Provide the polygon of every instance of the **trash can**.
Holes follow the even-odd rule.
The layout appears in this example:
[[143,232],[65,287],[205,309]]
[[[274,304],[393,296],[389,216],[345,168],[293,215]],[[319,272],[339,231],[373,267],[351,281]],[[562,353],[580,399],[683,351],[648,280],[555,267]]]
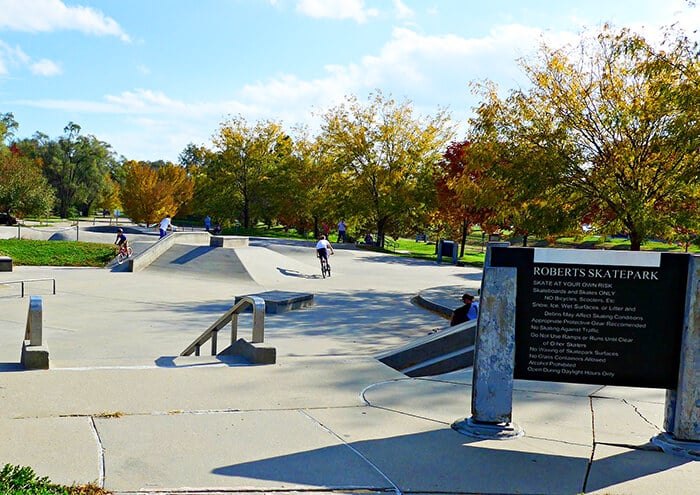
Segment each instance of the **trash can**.
[[442,258],[445,257],[451,258],[453,263],[457,263],[457,243],[453,241],[447,240],[441,240],[438,245],[437,262],[440,263],[442,262]]

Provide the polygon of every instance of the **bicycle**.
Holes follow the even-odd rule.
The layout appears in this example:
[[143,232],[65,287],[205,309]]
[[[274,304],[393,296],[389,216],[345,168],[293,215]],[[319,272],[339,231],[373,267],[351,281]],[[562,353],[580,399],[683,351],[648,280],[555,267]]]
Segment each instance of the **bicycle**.
[[326,276],[330,277],[331,275],[331,268],[326,258],[322,256],[319,256],[322,276],[325,280]]
[[133,252],[131,246],[128,246],[126,249],[122,246],[120,246],[117,256],[117,260],[118,264],[122,264],[125,260],[132,256]]

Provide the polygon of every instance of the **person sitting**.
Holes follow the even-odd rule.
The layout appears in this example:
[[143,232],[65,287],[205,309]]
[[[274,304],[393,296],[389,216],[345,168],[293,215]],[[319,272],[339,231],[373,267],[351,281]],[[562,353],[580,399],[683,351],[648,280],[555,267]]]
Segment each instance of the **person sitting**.
[[222,228],[220,223],[217,223],[216,227],[213,230],[213,234],[216,235],[220,234],[222,232]]
[[374,241],[372,235],[369,233],[367,233],[364,238],[364,243],[369,246],[374,246]]
[[476,319],[478,316],[478,302],[474,301],[474,296],[466,292],[462,297],[464,305],[454,310],[450,322],[450,326],[454,326],[467,321]]

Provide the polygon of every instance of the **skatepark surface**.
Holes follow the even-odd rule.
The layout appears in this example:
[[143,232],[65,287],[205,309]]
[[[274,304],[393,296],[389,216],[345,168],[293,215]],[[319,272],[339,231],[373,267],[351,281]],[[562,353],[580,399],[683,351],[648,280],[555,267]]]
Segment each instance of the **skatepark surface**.
[[[56,295],[49,280],[25,283],[26,294],[42,297],[44,338],[52,357],[50,370],[25,371],[18,365],[30,300],[20,297],[18,284],[0,284],[0,464],[30,465],[38,474],[61,484],[95,483],[117,494],[189,493],[343,493],[617,495],[698,494],[700,463],[658,451],[648,440],[663,431],[665,390],[515,380],[513,419],[526,433],[512,440],[479,440],[454,431],[450,425],[471,415],[471,369],[425,378],[411,379],[375,360],[375,355],[447,326],[446,319],[412,302],[417,294],[456,307],[462,291],[479,289],[481,270],[393,256],[339,245],[331,259],[333,276],[323,280],[311,243],[250,238],[250,246],[232,249],[177,244],[144,271],[131,273],[109,269],[14,266],[14,272],[0,272],[0,282],[43,279],[55,280]],[[313,306],[265,317],[265,344],[277,348],[277,364],[252,366],[235,358],[179,357],[180,352],[233,305],[235,297],[269,291],[313,293]],[[249,338],[251,316],[240,315],[239,337]],[[143,246],[158,239],[144,233]]]

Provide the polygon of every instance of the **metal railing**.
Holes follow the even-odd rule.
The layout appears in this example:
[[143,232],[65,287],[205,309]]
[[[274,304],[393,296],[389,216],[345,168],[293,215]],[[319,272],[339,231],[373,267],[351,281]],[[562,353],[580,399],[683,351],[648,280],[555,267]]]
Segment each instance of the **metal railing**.
[[207,341],[211,340],[211,355],[217,355],[218,332],[224,328],[230,321],[231,324],[231,338],[230,343],[233,344],[237,339],[238,315],[251,306],[253,314],[252,343],[260,343],[264,342],[264,325],[265,303],[263,298],[256,296],[244,296],[229,310],[204,332],[179,355],[182,356],[190,356],[193,352],[196,356],[200,356],[200,349]]
[[52,292],[54,296],[56,293],[56,282],[54,278],[39,278],[37,279],[31,279],[12,281],[8,281],[0,282],[0,285],[15,284],[21,284],[21,297],[24,297],[25,293],[25,283],[31,282],[52,281]]

